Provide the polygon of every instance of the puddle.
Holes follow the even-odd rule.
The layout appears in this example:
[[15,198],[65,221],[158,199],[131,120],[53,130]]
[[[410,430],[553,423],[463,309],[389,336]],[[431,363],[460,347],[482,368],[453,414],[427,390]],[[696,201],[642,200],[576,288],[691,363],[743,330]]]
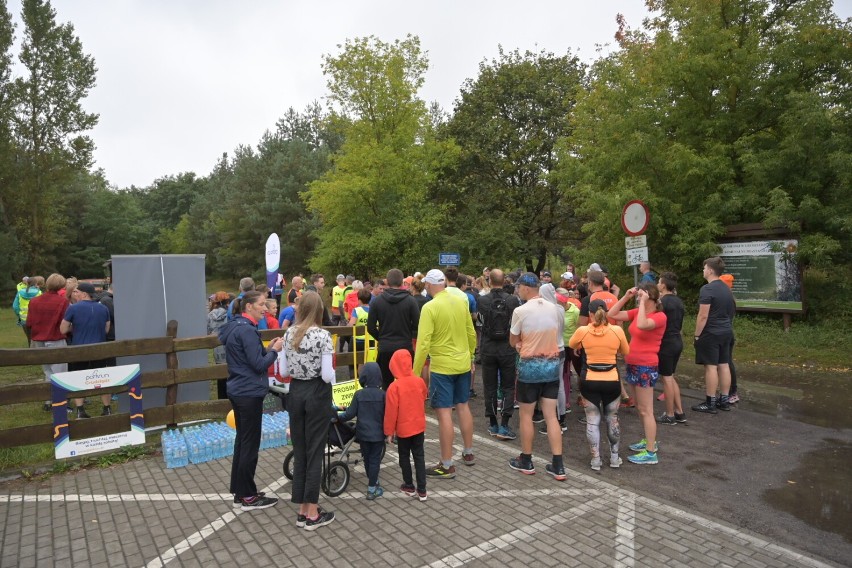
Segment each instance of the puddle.
[[[737,363],[738,387],[741,399],[740,408],[828,428],[843,429],[852,428],[852,413],[848,412],[848,402],[852,397],[852,373],[819,371],[781,367],[763,366]],[[703,371],[700,367],[681,360],[677,376],[683,386],[703,391]]]
[[849,490],[848,470],[852,460],[852,445],[834,440],[826,440],[829,446],[806,454],[799,467],[790,474],[788,483],[784,487],[766,490],[763,496],[764,500],[775,509],[786,512],[815,527],[841,535],[848,542],[852,542],[852,495]]

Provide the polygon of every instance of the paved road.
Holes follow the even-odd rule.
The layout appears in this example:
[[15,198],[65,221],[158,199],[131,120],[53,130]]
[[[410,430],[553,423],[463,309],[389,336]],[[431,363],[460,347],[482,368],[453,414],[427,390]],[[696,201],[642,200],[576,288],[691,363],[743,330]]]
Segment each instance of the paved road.
[[[605,466],[599,475],[586,468],[586,448],[575,447],[565,453],[570,468],[568,480],[560,483],[544,473],[544,461],[537,458],[537,475],[524,476],[507,468],[507,460],[518,452],[517,442],[499,442],[487,436],[475,436],[476,466],[459,466],[455,480],[430,480],[428,502],[420,502],[394,491],[401,481],[392,446],[384,460],[381,479],[388,492],[374,503],[364,500],[365,480],[363,469],[357,465],[348,491],[336,499],[321,498],[321,504],[337,513],[337,521],[312,533],[295,528],[295,506],[288,502],[288,483],[279,470],[287,448],[262,451],[258,472],[259,485],[286,498],[275,509],[246,513],[233,509],[230,494],[218,493],[228,486],[230,459],[166,471],[161,458],[143,459],[119,466],[56,476],[40,483],[10,482],[0,485],[0,567],[57,566],[263,566],[489,566],[502,565],[622,567],[639,566],[688,566],[809,567],[840,566],[782,543],[784,539],[763,537],[719,518],[705,516],[688,507],[626,487],[625,481],[645,475],[665,475],[665,464],[656,467],[625,464],[618,471]],[[438,456],[437,425],[430,416],[427,431],[427,464]],[[577,422],[567,438],[581,436]]]

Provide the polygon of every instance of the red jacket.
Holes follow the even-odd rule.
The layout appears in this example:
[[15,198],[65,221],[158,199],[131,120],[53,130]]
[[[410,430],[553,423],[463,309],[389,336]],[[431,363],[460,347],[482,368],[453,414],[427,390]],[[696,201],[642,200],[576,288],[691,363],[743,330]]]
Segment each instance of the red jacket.
[[421,377],[413,374],[412,367],[413,362],[410,352],[404,349],[395,351],[390,361],[390,369],[395,379],[388,388],[385,401],[384,430],[385,435],[391,435],[395,433],[398,437],[407,438],[425,432],[425,401],[429,395],[425,383]]
[[30,300],[26,324],[32,331],[31,338],[37,341],[57,341],[67,338],[60,331],[60,325],[64,317],[66,310],[70,304],[65,297],[54,291],[50,291]]

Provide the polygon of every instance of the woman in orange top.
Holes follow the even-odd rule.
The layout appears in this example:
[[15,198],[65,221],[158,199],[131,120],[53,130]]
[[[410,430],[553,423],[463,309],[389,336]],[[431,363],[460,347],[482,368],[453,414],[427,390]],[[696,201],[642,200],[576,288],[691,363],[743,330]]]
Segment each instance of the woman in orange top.
[[609,325],[607,318],[607,308],[604,300],[593,300],[589,305],[590,320],[589,325],[579,327],[569,339],[568,346],[572,349],[584,349],[585,357],[579,379],[580,392],[587,402],[584,408],[586,415],[586,432],[591,454],[591,468],[596,471],[600,470],[602,461],[600,455],[600,428],[601,416],[605,417],[611,453],[610,467],[617,468],[623,463],[619,455],[620,429],[617,414],[620,402],[621,386],[616,365],[616,354],[621,353],[625,355],[629,353],[629,346],[621,326]]

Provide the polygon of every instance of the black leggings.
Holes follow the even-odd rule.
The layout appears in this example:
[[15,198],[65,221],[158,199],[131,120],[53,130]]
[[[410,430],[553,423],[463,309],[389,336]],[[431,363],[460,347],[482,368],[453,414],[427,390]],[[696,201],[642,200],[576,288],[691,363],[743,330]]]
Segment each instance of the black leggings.
[[333,415],[332,402],[332,386],[319,378],[308,380],[295,380],[291,381],[288,399],[288,409],[290,416],[290,426],[294,457],[293,463],[294,471],[291,501],[299,504],[306,503],[313,504],[318,503],[322,471],[322,462],[330,426],[330,421]]
[[426,492],[425,456],[424,451],[425,433],[421,433],[410,437],[397,437],[398,445],[399,463],[401,470],[404,485],[412,485],[412,478],[411,457],[413,456],[417,484],[416,489],[421,492]]

